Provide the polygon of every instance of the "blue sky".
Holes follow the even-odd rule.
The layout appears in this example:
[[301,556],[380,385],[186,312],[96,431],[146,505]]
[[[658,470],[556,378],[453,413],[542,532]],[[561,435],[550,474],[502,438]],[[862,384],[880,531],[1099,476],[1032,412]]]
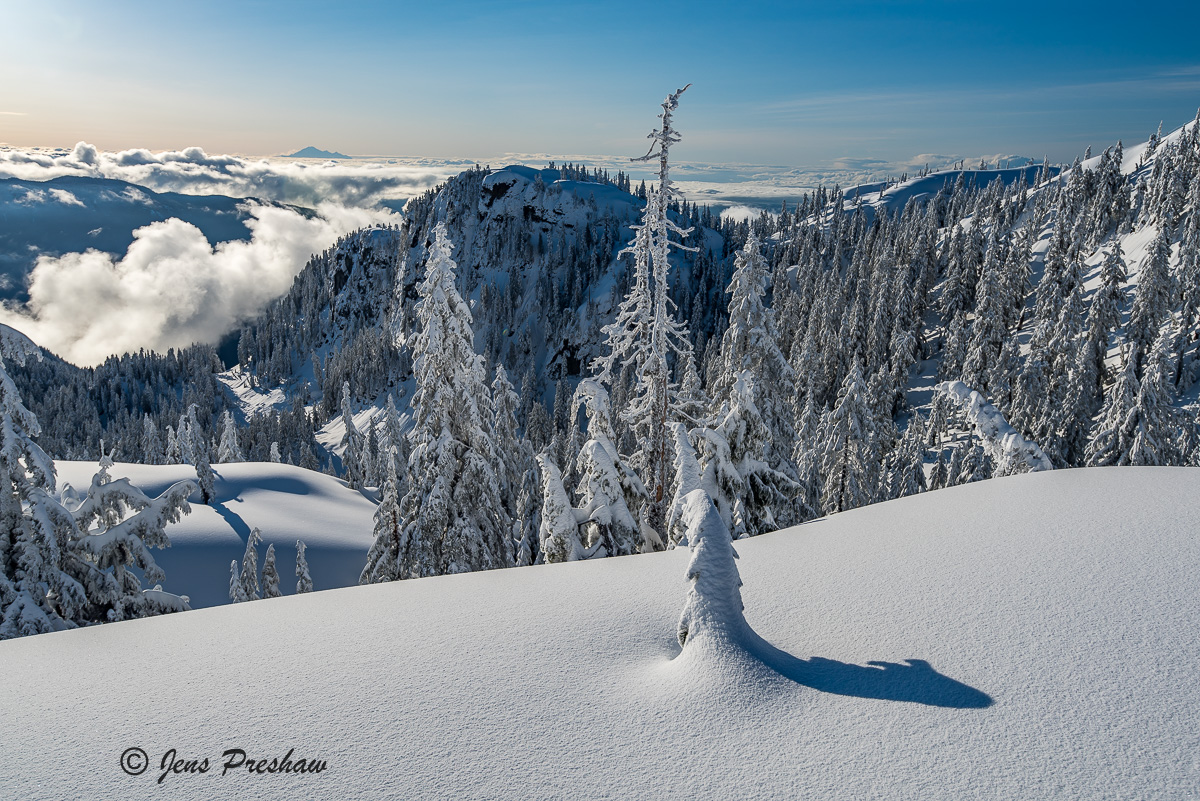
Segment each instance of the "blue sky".
[[1200,101],[1199,12],[1193,2],[1146,5],[930,2],[721,3],[707,2],[387,2],[339,5],[312,2],[106,3],[0,1],[0,23],[8,34],[0,56],[0,141],[23,146],[67,146],[84,139],[106,149],[203,147],[211,152],[273,155],[311,144],[348,153],[477,158],[506,153],[636,154],[666,92],[692,81],[676,120],[686,139],[677,152],[682,160],[803,166],[903,162],[921,155],[1018,154],[1066,161],[1087,147],[1142,140],[1163,120],[1169,129],[1193,118]]

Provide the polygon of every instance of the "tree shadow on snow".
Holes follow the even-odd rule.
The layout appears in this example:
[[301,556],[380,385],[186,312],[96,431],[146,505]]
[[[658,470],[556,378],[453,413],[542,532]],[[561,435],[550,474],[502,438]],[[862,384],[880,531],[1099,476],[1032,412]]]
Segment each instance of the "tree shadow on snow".
[[[217,480],[216,495],[208,505],[227,522],[230,527],[245,541],[250,535],[251,529],[241,516],[227,507],[226,502],[242,502],[240,495],[236,494],[232,497],[221,497],[228,496],[228,492],[221,492],[227,487],[221,486],[225,483],[218,472],[214,471]],[[195,504],[200,504],[199,493],[195,491],[190,498],[191,502]]]
[[751,631],[745,645],[748,651],[769,668],[798,684],[832,694],[863,698],[910,702],[939,707],[961,709],[983,709],[994,704],[993,698],[981,691],[938,672],[926,660],[910,659],[899,662],[872,661],[863,666],[820,657],[798,658],[775,647]]

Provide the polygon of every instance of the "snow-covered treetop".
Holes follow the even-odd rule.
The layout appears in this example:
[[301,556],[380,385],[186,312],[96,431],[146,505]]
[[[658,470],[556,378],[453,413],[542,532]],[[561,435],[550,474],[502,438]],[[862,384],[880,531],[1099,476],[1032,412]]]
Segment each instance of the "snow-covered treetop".
[[937,385],[936,390],[956,403],[982,441],[985,449],[997,465],[996,475],[1004,475],[1017,472],[1033,472],[1053,469],[1052,463],[1037,443],[1027,439],[1009,424],[1001,412],[982,395],[960,381],[947,381]]
[[588,431],[590,438],[604,441],[611,449],[616,439],[613,427],[609,394],[597,379],[586,378],[581,380],[574,394],[573,403],[573,411],[576,415],[581,407],[587,415]]
[[660,192],[664,198],[669,199],[675,192],[670,182],[668,158],[669,148],[682,139],[672,127],[671,122],[672,113],[678,106],[679,98],[691,85],[690,83],[667,96],[662,104],[663,112],[659,116],[662,121],[661,128],[650,132],[647,138],[654,140],[648,154],[630,161],[650,161],[658,157],[660,164]]

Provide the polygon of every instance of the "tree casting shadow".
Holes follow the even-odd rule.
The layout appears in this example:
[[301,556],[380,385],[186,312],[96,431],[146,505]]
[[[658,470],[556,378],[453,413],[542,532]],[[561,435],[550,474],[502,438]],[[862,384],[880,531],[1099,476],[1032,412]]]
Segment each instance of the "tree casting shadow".
[[769,668],[798,684],[828,693],[854,697],[909,702],[939,707],[961,709],[980,709],[990,707],[995,701],[986,693],[939,673],[926,660],[910,659],[899,662],[872,661],[863,666],[820,657],[801,659],[778,649],[751,631],[746,649]]

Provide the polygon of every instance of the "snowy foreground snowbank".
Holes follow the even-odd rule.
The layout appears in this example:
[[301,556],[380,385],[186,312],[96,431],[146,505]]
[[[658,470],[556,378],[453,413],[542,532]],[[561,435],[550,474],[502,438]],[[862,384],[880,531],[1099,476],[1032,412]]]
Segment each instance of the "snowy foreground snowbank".
[[[357,491],[347,489],[345,482],[327,475],[284,464],[266,463],[214,464],[216,500],[212,506],[201,505],[197,494],[192,496],[192,512],[166,529],[173,547],[151,552],[166,574],[164,589],[190,597],[193,609],[229,603],[230,561],[243,558],[247,538],[254,527],[261,528],[263,539],[259,560],[269,544],[275,545],[283,594],[295,593],[295,540],[303,539],[316,590],[356,585],[372,541],[374,503]],[[178,480],[196,477],[190,465],[151,466],[118,462],[110,471],[114,477],[128,477],[152,498]],[[58,491],[68,483],[83,493],[96,470],[96,463],[57,461]]]
[[[1118,468],[1026,474],[944,490],[845,513],[795,529],[737,542],[746,620],[759,636],[713,648],[687,646],[680,658],[676,630],[686,592],[687,551],[400,582],[260,601],[0,643],[1,798],[213,798],[1194,798],[1200,784],[1200,596],[1200,469]],[[329,766],[319,774],[250,774],[244,765],[221,776],[228,749],[243,749],[250,758],[321,759]],[[179,758],[211,760],[209,773],[161,776],[161,757],[171,748]],[[146,750],[150,769],[132,777],[121,770],[122,753],[135,746]]]

